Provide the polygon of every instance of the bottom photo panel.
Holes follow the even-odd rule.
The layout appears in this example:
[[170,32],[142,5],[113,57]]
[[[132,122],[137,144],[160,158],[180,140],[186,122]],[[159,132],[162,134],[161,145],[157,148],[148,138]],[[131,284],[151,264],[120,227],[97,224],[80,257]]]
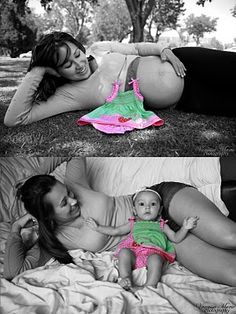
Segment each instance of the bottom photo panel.
[[236,313],[236,157],[78,157],[0,157],[0,268],[1,292],[0,313],[30,313],[35,314],[64,313],[168,313]]

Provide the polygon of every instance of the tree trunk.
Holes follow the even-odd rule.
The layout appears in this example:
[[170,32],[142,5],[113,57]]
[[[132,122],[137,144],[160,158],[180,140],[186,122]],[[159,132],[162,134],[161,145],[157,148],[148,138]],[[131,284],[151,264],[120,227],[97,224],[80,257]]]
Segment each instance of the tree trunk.
[[155,0],[147,0],[149,1],[141,0],[125,0],[131,18],[133,29],[133,42],[139,42],[143,41],[144,37],[144,28],[147,19],[150,14],[155,3]]
[[133,27],[133,32],[132,36],[133,40],[131,40],[135,43],[136,42],[142,42],[144,37],[144,26],[142,26],[142,22],[141,18],[137,16],[137,18],[136,19],[132,21]]

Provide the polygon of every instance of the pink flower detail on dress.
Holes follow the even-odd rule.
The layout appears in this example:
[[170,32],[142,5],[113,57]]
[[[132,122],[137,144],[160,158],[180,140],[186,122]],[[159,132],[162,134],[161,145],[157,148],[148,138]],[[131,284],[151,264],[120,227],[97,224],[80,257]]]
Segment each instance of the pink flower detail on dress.
[[130,118],[126,118],[122,116],[118,118],[118,121],[122,123],[124,123],[132,119]]

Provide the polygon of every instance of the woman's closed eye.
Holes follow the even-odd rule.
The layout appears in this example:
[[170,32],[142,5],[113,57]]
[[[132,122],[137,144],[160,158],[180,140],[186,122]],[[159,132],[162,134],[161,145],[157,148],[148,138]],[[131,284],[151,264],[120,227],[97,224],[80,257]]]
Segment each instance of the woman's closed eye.
[[68,203],[68,198],[67,197],[63,198],[63,199],[60,205],[62,206],[60,207],[65,207]]
[[[64,68],[68,69],[69,68],[71,67],[72,63],[73,62],[69,61],[64,64]],[[80,57],[80,51],[78,48],[78,51],[77,49],[75,53],[74,54],[75,59],[76,58]]]
[[64,66],[65,69],[67,69],[71,67],[72,63],[73,62],[68,62],[70,63],[66,63]]

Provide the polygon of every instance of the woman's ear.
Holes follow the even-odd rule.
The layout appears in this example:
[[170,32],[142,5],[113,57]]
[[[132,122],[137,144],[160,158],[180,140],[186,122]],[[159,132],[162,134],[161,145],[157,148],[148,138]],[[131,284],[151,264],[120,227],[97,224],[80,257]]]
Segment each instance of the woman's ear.
[[98,67],[98,65],[95,58],[94,57],[90,55],[87,59],[88,59],[89,64],[91,72],[94,73]]

